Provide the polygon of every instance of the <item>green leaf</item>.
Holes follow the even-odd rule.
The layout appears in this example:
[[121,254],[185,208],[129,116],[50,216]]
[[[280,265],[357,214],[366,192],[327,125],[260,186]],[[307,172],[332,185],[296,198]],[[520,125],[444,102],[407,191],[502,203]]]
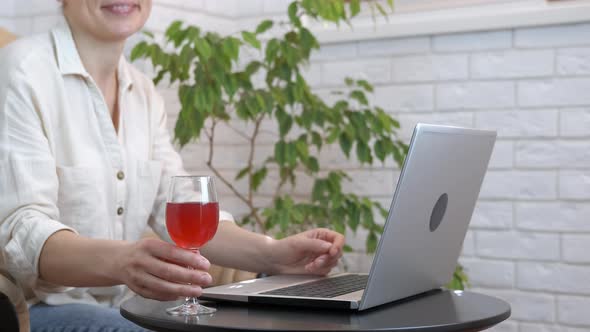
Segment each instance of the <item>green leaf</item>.
[[319,44],[317,40],[313,34],[307,29],[302,27],[300,33],[301,43],[304,48],[306,58],[309,58],[309,54],[312,48],[313,49],[319,49]]
[[350,156],[350,151],[352,147],[352,141],[348,135],[344,132],[339,136],[339,143],[342,150],[345,154],[348,159]]
[[360,86],[366,91],[369,92],[373,92],[374,90],[374,88],[372,84],[371,84],[366,80],[358,80],[357,83]]
[[152,39],[154,39],[155,36],[154,35],[151,31],[147,30],[143,30],[142,33],[144,35]]
[[399,166],[401,167],[403,165],[404,159],[405,154],[401,152],[399,148],[394,147],[392,151],[393,153],[394,159],[398,165]]
[[264,20],[257,26],[255,34],[261,34],[269,30],[273,26],[274,22],[271,20]]
[[317,179],[314,183],[312,190],[312,200],[315,201],[320,201],[323,199],[325,190],[327,186],[326,180],[321,179]]
[[242,32],[242,37],[244,40],[246,42],[256,49],[260,49],[261,48],[261,44],[259,40],[257,39],[255,34],[251,32],[245,31]]
[[237,80],[234,75],[227,77],[223,82],[223,86],[227,94],[230,98],[231,99],[235,94],[238,88],[237,84]]
[[345,225],[340,217],[341,216],[335,216],[337,217],[333,220],[332,221],[331,225],[334,230],[335,231],[342,234],[345,233],[346,230]]
[[258,61],[251,61],[246,67],[245,71],[248,76],[250,76],[257,72],[262,66],[262,65],[263,64]]
[[367,237],[366,241],[366,245],[367,253],[374,253],[376,250],[378,242],[377,236],[375,232],[370,232]]
[[275,144],[275,148],[274,152],[275,156],[275,159],[279,165],[281,165],[285,164],[287,159],[286,155],[287,145],[285,141],[281,140]]
[[147,54],[148,47],[148,43],[145,41],[143,41],[139,43],[132,49],[130,57],[131,61],[134,61]]
[[314,173],[320,172],[319,171],[319,164],[318,159],[312,156],[307,159],[306,165],[309,170]]
[[203,38],[197,38],[194,44],[197,51],[205,60],[210,58],[212,53],[211,47],[209,43]]
[[299,140],[295,143],[296,149],[298,154],[302,160],[307,160],[309,156],[309,151],[307,142],[300,140]]
[[223,49],[224,51],[232,60],[237,61],[239,56],[239,51],[240,41],[237,39],[233,37],[229,37],[223,40]]
[[265,56],[265,60],[267,63],[271,63],[275,61],[277,56],[277,54],[280,49],[280,45],[277,39],[274,38],[267,42]]
[[361,223],[364,228],[369,229],[373,229],[374,225],[375,225],[373,213],[370,206],[365,204],[360,206],[361,212]]
[[360,210],[356,204],[350,204],[349,207],[349,216],[350,214],[349,224],[350,228],[355,232],[356,232],[360,223],[361,213],[360,215]]
[[[351,0],[350,3],[350,12],[351,10],[350,16],[353,17],[360,13],[361,8],[360,5],[360,0]],[[394,0],[390,0],[392,1]]]
[[249,173],[252,167],[248,166],[246,167],[239,171],[240,172],[236,175],[235,180],[239,180]]
[[[190,43],[194,43],[197,39],[201,38],[200,35],[200,29],[197,27],[193,26],[189,26],[186,31],[186,35],[183,36],[183,40],[184,39]],[[177,42],[182,42],[182,40],[177,40],[174,42],[179,43]],[[182,36],[182,34],[181,33],[177,34]]]
[[378,3],[375,3],[375,5],[378,10],[381,14],[383,16],[387,19],[388,19],[388,15],[384,8]]
[[262,168],[255,172],[252,176],[252,180],[251,184],[253,191],[257,191],[260,185],[267,175],[267,169],[266,167],[262,167]]
[[293,123],[293,119],[290,115],[286,115],[285,117],[280,120],[279,125],[279,134],[282,138],[283,137],[288,134],[288,133],[292,127]]
[[312,142],[318,149],[318,150],[322,148],[322,145],[323,143],[321,135],[317,132],[313,131],[311,135],[312,135]]
[[282,207],[279,211],[278,209],[278,221],[280,228],[282,232],[286,232],[289,226],[289,212],[287,209],[283,208]]
[[[341,192],[341,184],[342,178],[340,174],[336,172],[330,172],[328,176],[328,183],[329,187],[332,192],[332,194]],[[333,196],[337,196],[339,195],[335,195]],[[337,198],[340,199],[340,197]]]
[[372,160],[371,151],[369,147],[366,143],[357,141],[356,148],[357,156],[359,160],[363,163],[372,163]]
[[159,83],[163,78],[166,73],[166,70],[163,69],[159,71],[157,75],[153,80],[154,85],[158,85]]
[[362,91],[358,90],[355,90],[350,93],[350,98],[357,100],[360,104],[366,106],[368,105],[368,101],[365,95]]
[[296,144],[293,142],[289,142],[286,147],[285,155],[287,164],[291,167],[295,166],[297,162],[297,151]]
[[175,20],[177,21],[172,22],[169,26],[165,32],[165,34],[168,38],[172,39],[179,31],[183,24],[183,22],[179,20]]
[[295,0],[289,5],[288,10],[288,16],[292,24],[296,27],[301,27],[302,24],[301,21],[297,15],[298,9],[298,4]]
[[387,155],[387,149],[384,142],[381,140],[379,140],[374,143],[374,151],[376,156],[379,160],[383,162],[385,159]]

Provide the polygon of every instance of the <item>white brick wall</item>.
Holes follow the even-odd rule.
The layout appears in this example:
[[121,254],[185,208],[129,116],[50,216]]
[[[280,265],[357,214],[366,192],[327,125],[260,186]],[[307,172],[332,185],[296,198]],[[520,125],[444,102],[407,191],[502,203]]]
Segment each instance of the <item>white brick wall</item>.
[[558,130],[558,116],[559,114],[557,110],[550,110],[536,109],[534,110],[511,110],[497,111],[479,112],[475,113],[475,125],[480,128],[496,130],[500,138],[545,137],[553,137],[557,136]]
[[425,37],[420,37],[416,38],[392,39],[363,41],[359,42],[359,55],[363,57],[379,55],[415,54],[427,52],[430,50],[430,39]]
[[503,171],[488,170],[481,189],[480,198],[485,199],[540,199],[545,200],[557,198],[557,187],[556,189],[557,176],[556,172],[552,171],[513,170]]
[[578,92],[590,89],[590,78],[582,77],[576,77],[572,78],[555,78],[540,80],[522,81],[518,82],[518,87],[517,94],[518,104],[523,107],[536,107],[559,106],[573,106],[590,104],[590,95]]
[[554,202],[522,202],[516,203],[516,211],[517,221],[516,226],[522,229],[540,231],[590,232],[590,204],[581,202],[559,201]]
[[568,109],[560,112],[560,135],[566,137],[590,137],[590,109]]
[[560,240],[558,234],[526,232],[481,230],[476,232],[476,251],[479,256],[484,257],[510,259],[537,260],[549,260],[554,261],[560,259]]
[[540,263],[518,262],[517,284],[520,289],[528,290],[560,292],[561,293],[590,295],[590,270],[582,265],[571,265],[556,263],[557,264]]
[[518,50],[512,50],[508,51],[484,53],[471,55],[471,72],[472,78],[479,79],[506,78],[520,78],[525,77],[548,76],[553,75],[554,63],[554,51],[550,50],[534,50],[530,51]]
[[590,235],[586,234],[585,235],[567,234],[562,235],[562,248],[563,260],[567,262],[580,263],[590,263],[590,255],[588,254],[590,251]]
[[467,53],[475,51],[505,49],[510,48],[512,43],[512,35],[511,31],[493,31],[489,32],[481,32],[473,33],[453,34],[433,36],[432,41],[434,51],[439,52],[463,52]]
[[584,326],[590,326],[590,316],[588,313],[588,308],[590,308],[590,297],[574,296],[567,296],[563,295],[558,297],[558,314],[559,322],[566,324],[572,324]]
[[552,49],[565,46],[578,45],[588,45],[588,41],[590,40],[590,25],[586,24],[573,24],[569,25],[540,27],[535,28],[517,29],[514,33],[514,46],[520,48],[547,48]]
[[499,81],[489,82],[466,81],[459,83],[443,83],[438,85],[436,92],[437,106],[439,110],[472,109],[508,108],[515,106],[514,86],[514,82]]
[[557,57],[557,73],[563,75],[583,75],[590,74],[590,48],[570,48],[568,49],[562,49],[558,50]]
[[[402,124],[401,137],[408,140],[413,126],[419,121],[435,123],[497,129],[499,136],[471,225],[464,242],[461,260],[470,276],[474,290],[503,298],[511,303],[513,311],[512,319],[489,330],[512,332],[577,332],[590,331],[590,110],[590,23],[516,29],[326,44],[314,57],[306,75],[318,93],[329,98],[329,90],[342,84],[341,79],[345,76],[368,78],[377,85],[372,100],[398,118]],[[225,0],[154,0],[154,11],[147,27],[160,33],[171,20],[180,19],[223,33],[235,32],[242,26],[252,26],[262,17],[283,16],[288,0],[257,0],[253,1]],[[0,5],[0,24],[24,35],[44,30],[60,19],[57,2],[42,0],[1,0]],[[391,162],[361,171],[354,160],[348,162],[332,150],[325,150],[322,159],[332,167],[346,168],[356,179],[345,188],[376,198],[388,205],[399,171]],[[224,135],[221,142],[228,158],[218,158],[226,174],[233,174],[243,163],[243,139],[229,128],[220,128]],[[207,171],[200,158],[205,147],[194,144],[181,153],[188,167],[193,172]],[[368,271],[372,258],[358,252],[345,257],[350,270]],[[246,211],[245,206],[221,185],[224,207],[239,215]],[[178,103],[175,90],[162,87],[172,122],[176,117]],[[261,139],[260,152],[269,150],[277,132],[270,124],[265,124],[266,133]],[[271,186],[267,183],[258,198],[261,203],[268,202]],[[363,245],[362,231],[360,236],[349,240],[359,250]],[[302,186],[297,192],[305,193]]]
[[464,55],[426,55],[422,56],[410,56],[398,57],[393,59],[393,65],[392,80],[395,82],[417,82],[426,81],[447,80],[466,79],[468,76],[468,56]]
[[483,259],[475,259],[463,258],[460,262],[467,267],[465,272],[469,275],[471,283],[476,284],[481,287],[502,288],[512,288],[515,284],[515,275],[516,268],[514,262],[498,260]]
[[384,83],[391,80],[391,61],[387,59],[371,59],[366,61],[355,59],[356,60],[338,61],[332,61],[321,64],[321,81],[323,85],[332,86],[340,86],[346,77],[351,77],[357,79],[371,79],[372,82],[379,83]]

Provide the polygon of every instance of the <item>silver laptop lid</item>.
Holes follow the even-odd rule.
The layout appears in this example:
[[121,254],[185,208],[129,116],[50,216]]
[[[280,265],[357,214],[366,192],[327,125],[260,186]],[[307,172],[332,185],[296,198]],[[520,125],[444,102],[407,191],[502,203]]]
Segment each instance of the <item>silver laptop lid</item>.
[[371,269],[368,283],[363,295],[359,309],[362,310],[424,292],[444,285],[451,279],[478,196],[496,138],[496,132],[444,126],[417,124],[413,134],[409,151],[404,164],[391,205],[385,228],[380,240]]

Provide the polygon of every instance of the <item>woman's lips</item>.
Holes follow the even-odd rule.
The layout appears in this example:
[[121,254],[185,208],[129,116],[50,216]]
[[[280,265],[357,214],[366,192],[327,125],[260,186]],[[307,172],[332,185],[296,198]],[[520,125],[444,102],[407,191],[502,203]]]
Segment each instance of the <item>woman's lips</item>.
[[139,6],[135,4],[121,3],[116,3],[114,4],[101,7],[104,10],[114,15],[122,16],[126,16],[130,14],[135,10],[139,8]]

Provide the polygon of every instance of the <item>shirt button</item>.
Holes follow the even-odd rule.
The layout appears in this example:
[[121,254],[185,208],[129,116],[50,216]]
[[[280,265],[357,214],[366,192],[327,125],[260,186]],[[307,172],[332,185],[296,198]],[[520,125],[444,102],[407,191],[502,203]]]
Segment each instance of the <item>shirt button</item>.
[[123,171],[121,171],[117,172],[117,176],[116,174],[118,180],[123,180],[125,177],[125,175]]
[[117,215],[119,215],[119,216],[123,214],[124,213],[124,209],[123,207],[119,207],[117,210]]

